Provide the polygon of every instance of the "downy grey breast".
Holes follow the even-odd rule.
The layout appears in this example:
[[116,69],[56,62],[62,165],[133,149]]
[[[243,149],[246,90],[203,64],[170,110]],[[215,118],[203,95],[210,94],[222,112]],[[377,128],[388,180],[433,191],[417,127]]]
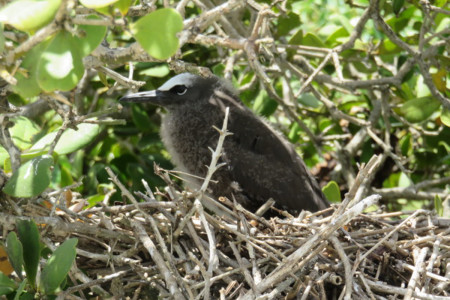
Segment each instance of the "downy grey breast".
[[226,107],[230,108],[228,129],[233,134],[226,137],[223,148],[223,154],[220,161],[227,163],[215,172],[213,179],[218,183],[210,183],[211,194],[215,197],[225,196],[230,199],[234,198],[245,207],[254,211],[270,198],[274,198],[277,207],[293,212],[302,210],[317,211],[329,206],[318,184],[307,169],[302,159],[296,152],[293,146],[267,124],[267,122],[255,114],[243,104],[229,83],[214,76],[205,78],[187,72],[173,77],[156,90],[131,94],[119,99],[128,102],[148,102],[164,107],[168,112],[162,117],[161,136],[164,144],[171,155],[173,163],[182,171],[201,177],[205,177],[211,158],[209,147],[215,149],[219,136],[213,126],[220,128],[223,122]]

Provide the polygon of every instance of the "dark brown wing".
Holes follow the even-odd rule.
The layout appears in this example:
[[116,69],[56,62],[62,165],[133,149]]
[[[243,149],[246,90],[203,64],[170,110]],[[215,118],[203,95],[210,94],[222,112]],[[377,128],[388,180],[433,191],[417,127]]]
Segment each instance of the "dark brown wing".
[[230,112],[228,129],[234,134],[225,140],[225,158],[231,167],[230,171],[233,179],[237,182],[249,200],[261,203],[272,197],[280,207],[295,210],[304,210],[315,211],[323,209],[329,206],[318,185],[307,169],[303,161],[292,146],[262,120],[247,109],[233,107]]

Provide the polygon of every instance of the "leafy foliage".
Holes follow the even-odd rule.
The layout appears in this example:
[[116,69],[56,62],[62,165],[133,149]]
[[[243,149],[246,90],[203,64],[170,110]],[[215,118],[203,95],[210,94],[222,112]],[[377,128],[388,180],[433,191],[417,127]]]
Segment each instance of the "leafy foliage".
[[[15,293],[15,299],[34,299],[33,292],[25,289],[29,284],[30,288],[42,295],[53,295],[59,289],[75,259],[76,253],[75,248],[78,240],[76,238],[68,239],[58,247],[48,259],[42,270],[39,282],[36,280],[39,267],[39,260],[43,251],[40,242],[40,235],[36,224],[32,221],[19,221],[17,227],[19,240],[14,232],[10,232],[6,240],[6,247],[8,258],[16,273],[22,281],[19,285],[10,279],[2,272],[0,272],[0,295],[5,295]],[[23,277],[22,270],[25,269],[26,278]]]
[[155,11],[141,18],[135,23],[131,25],[131,29],[136,39],[146,52],[153,57],[163,60],[169,58],[177,52],[179,46],[178,39],[175,35],[182,30],[183,26],[182,18],[178,12],[174,9],[168,8],[164,8]]

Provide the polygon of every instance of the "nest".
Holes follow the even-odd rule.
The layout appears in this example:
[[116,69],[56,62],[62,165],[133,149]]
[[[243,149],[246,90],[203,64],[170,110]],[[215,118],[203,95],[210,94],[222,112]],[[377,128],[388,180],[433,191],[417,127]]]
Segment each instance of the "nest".
[[[352,205],[349,200],[318,213],[303,212],[296,217],[287,215],[266,219],[248,211],[226,199],[215,201],[204,195],[179,190],[163,171],[163,175],[169,186],[162,200],[157,201],[148,186],[146,193],[135,193],[145,202],[139,202],[108,169],[113,181],[133,204],[95,207],[77,212],[69,209],[56,210],[54,216],[48,211],[36,211],[36,205],[27,205],[27,213],[39,224],[46,224],[42,240],[51,244],[62,241],[69,236],[78,238],[76,267],[70,272],[72,284],[59,295],[59,299],[82,299],[93,297],[123,299],[255,299],[384,299],[396,297],[426,299],[449,299],[450,267],[450,220],[438,218],[433,212],[424,210],[388,213],[362,213],[365,209],[379,201],[379,195],[372,195]],[[2,214],[2,223],[14,222],[14,216]]]

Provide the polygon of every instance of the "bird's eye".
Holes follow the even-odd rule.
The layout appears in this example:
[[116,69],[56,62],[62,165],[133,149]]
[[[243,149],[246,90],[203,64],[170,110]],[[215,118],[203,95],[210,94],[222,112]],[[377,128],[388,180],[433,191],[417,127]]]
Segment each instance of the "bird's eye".
[[170,89],[170,91],[177,94],[178,95],[184,95],[187,91],[187,87],[183,85],[178,85],[174,86],[174,87]]

